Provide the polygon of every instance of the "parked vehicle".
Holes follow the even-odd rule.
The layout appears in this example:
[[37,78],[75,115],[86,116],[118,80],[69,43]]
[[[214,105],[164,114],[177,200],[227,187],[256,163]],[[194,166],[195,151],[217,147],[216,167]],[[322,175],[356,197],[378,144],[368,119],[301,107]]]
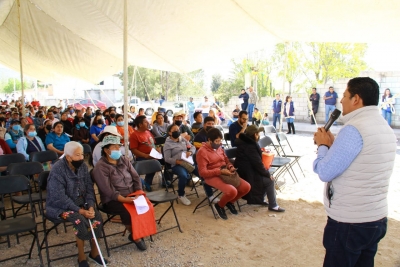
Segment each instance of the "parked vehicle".
[[[151,116],[158,107],[160,105],[157,103],[153,103],[153,104],[148,101],[141,101],[140,98],[136,97],[131,97],[130,101],[129,102],[129,106],[135,106],[136,108],[136,112],[138,112],[139,108],[143,108],[145,111],[145,115],[150,116]],[[122,105],[124,105],[124,104],[123,100],[120,101],[113,104],[118,108],[121,109]]]
[[83,108],[91,107],[94,109],[99,109],[103,111],[107,108],[106,104],[104,102],[97,100],[93,99],[93,101],[90,99],[84,99],[77,102],[73,103],[74,108],[79,110]]

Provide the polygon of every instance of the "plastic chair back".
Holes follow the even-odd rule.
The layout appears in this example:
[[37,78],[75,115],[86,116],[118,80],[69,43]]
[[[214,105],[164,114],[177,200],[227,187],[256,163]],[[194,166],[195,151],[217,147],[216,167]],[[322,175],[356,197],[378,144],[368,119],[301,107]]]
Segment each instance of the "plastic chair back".
[[134,167],[136,171],[139,175],[143,175],[157,172],[162,171],[162,167],[159,161],[154,159],[149,159],[151,160],[146,160],[138,161],[136,162]]
[[22,175],[6,175],[8,176],[4,176],[0,177],[0,195],[13,193],[23,191],[30,190],[30,183],[28,178]]
[[31,153],[30,156],[30,161],[33,162],[38,162],[43,163],[56,160],[58,159],[58,156],[56,152],[49,150],[46,151],[36,152]]
[[10,164],[13,163],[17,163],[26,162],[25,156],[23,154],[17,153],[12,153],[14,154],[9,154],[1,155],[0,158],[0,167],[6,167]]
[[224,150],[225,153],[228,159],[231,159],[236,158],[237,152],[237,148],[235,147],[231,148],[229,148]]
[[22,175],[29,176],[43,172],[43,166],[41,163],[37,162],[25,162],[21,163],[14,163],[10,164],[7,168],[7,172],[11,175]]

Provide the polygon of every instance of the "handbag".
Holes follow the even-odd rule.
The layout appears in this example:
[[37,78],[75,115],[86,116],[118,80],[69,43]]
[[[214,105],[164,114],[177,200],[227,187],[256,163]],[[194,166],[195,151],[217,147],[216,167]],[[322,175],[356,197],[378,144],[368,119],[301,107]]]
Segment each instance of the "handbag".
[[194,171],[195,167],[195,166],[183,160],[182,161],[180,164],[180,166],[184,167],[189,173],[192,173]]
[[227,175],[221,174],[220,176],[224,183],[229,184],[237,188],[238,187],[240,186],[241,181],[239,176],[237,172],[235,170],[235,172],[229,175]]
[[275,154],[268,152],[262,152],[262,160],[264,167],[268,170],[271,166],[274,159]]

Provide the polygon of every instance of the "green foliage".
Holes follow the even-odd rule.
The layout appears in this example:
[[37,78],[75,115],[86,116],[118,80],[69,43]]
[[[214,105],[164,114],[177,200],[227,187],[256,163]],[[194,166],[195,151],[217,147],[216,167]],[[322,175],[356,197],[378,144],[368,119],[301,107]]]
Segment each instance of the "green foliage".
[[217,91],[220,86],[222,82],[222,79],[220,74],[214,74],[212,77],[211,90],[214,94]]
[[[2,84],[2,92],[7,94],[15,92],[14,91],[14,80],[13,78],[9,78],[7,82]],[[21,89],[21,84],[20,80],[16,79],[15,80],[15,91],[20,91]],[[28,84],[30,83],[24,82],[24,89],[30,89],[31,87],[32,86]]]
[[[184,74],[138,67],[134,78],[133,76],[134,72],[134,66],[128,66],[128,91],[131,96],[135,96],[135,84],[136,86],[136,96],[143,100],[148,99],[159,99],[163,95],[167,99],[173,100],[175,95],[183,96],[190,95],[196,96],[204,94],[203,83],[204,85],[204,71],[200,69],[189,73]],[[121,85],[123,82],[123,74],[122,72],[118,75],[121,80]]]

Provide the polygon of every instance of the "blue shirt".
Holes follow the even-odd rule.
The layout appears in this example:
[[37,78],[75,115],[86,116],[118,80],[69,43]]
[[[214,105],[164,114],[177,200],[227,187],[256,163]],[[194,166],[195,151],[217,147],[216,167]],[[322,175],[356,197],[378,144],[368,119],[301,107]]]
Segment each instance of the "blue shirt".
[[96,125],[92,125],[90,128],[90,144],[94,143],[96,141],[92,138],[92,134],[95,134],[97,136],[103,131],[106,125],[104,124],[100,127],[99,127]]
[[193,102],[189,101],[187,103],[188,112],[194,112],[195,108],[195,106]]
[[325,104],[328,105],[336,105],[337,100],[338,96],[336,92],[335,91],[332,93],[329,91],[325,93],[325,97],[328,97],[333,96],[333,98],[325,99]]
[[47,134],[45,142],[46,143],[46,147],[50,144],[52,144],[54,148],[58,149],[56,150],[64,151],[64,145],[70,141],[70,138],[64,133],[63,133],[59,136],[53,132],[52,132],[48,134]]
[[241,131],[243,127],[236,121],[237,122],[232,123],[229,127],[229,133],[231,144],[232,147],[236,147],[235,143],[236,137],[237,134]]
[[341,129],[330,149],[325,146],[320,146],[318,149],[318,154],[316,158],[313,163],[313,168],[314,172],[318,174],[320,179],[324,182],[329,182],[343,173],[350,165],[361,151],[363,146],[363,141],[361,136],[358,130],[353,126],[348,125]]

